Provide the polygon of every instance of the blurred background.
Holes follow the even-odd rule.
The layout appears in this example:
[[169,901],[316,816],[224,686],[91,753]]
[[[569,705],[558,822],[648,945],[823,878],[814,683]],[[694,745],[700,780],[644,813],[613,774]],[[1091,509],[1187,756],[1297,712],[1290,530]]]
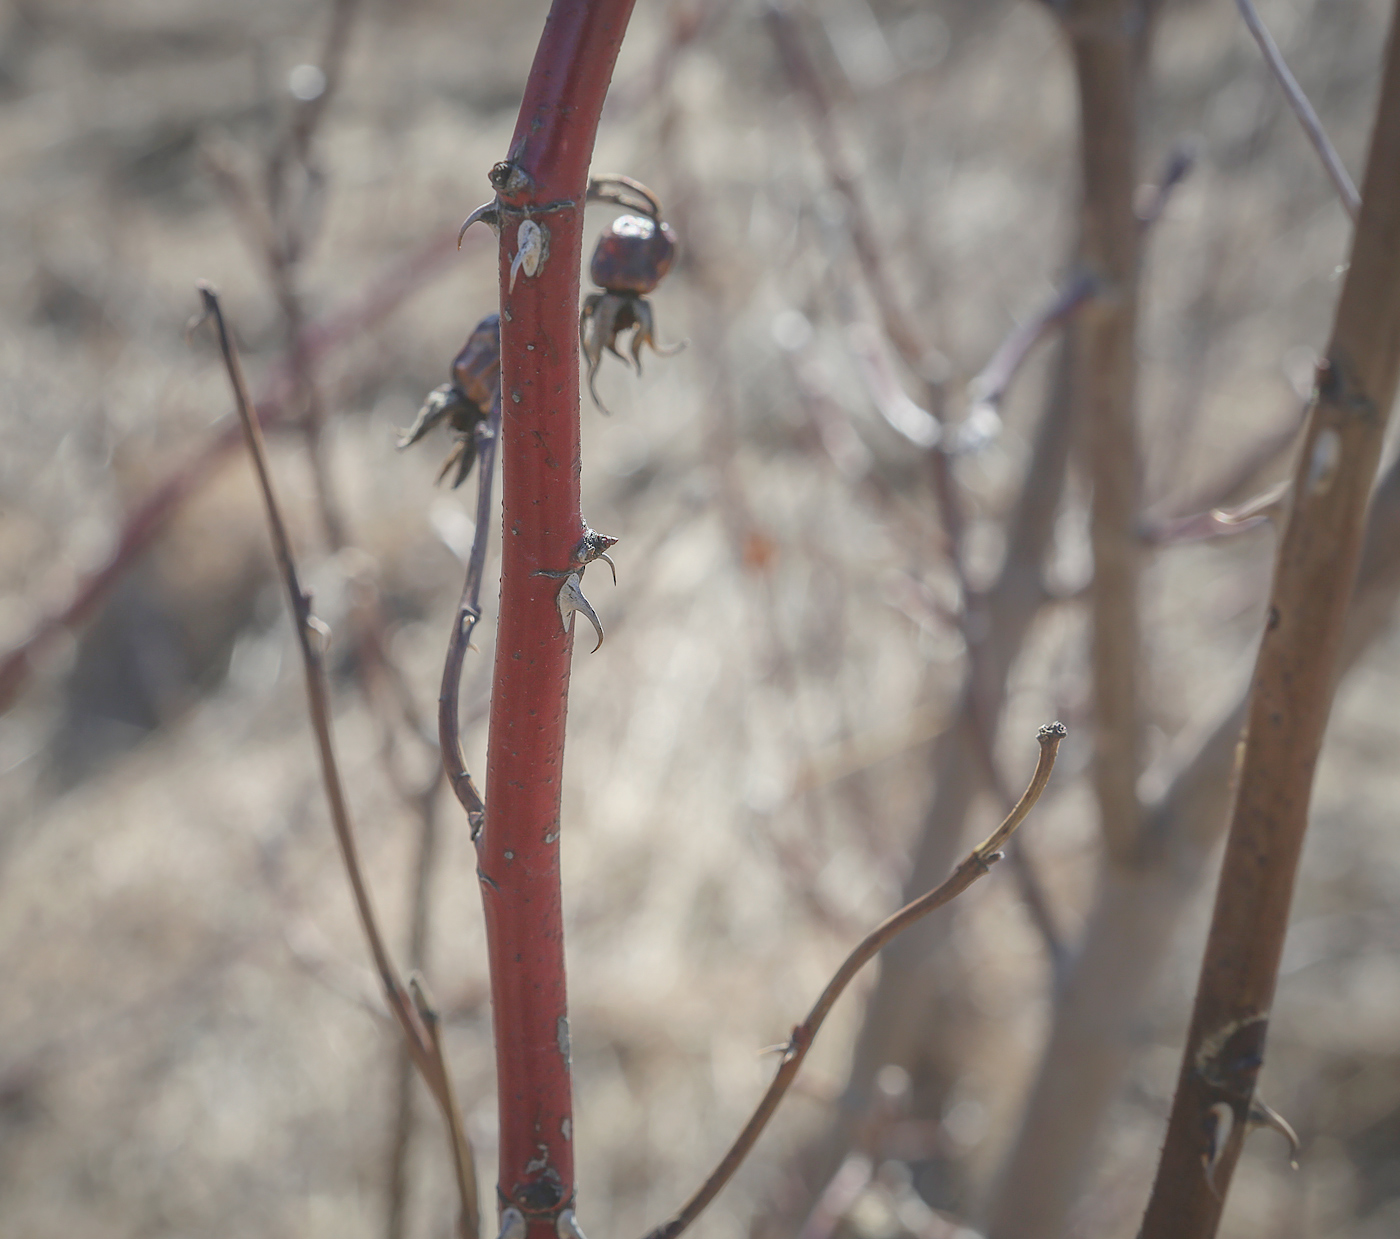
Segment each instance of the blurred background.
[[[495,1153],[490,1015],[473,850],[459,808],[434,782],[433,703],[472,528],[474,488],[434,487],[446,437],[397,453],[394,442],[495,295],[495,255],[485,228],[453,240],[506,148],[546,6],[429,0],[6,0],[0,16],[0,648],[0,683],[0,1232],[29,1239],[135,1236],[447,1236],[455,1202],[438,1116],[405,1075],[357,927],[324,809],[294,645],[212,339],[186,330],[201,277],[218,286],[262,408],[305,579],[332,630],[337,739],[374,895],[400,961],[422,964],[444,1011],[450,1052],[488,1200]],[[636,377],[609,357],[583,410],[585,514],[617,544],[618,585],[589,578],[608,642],[576,651],[563,817],[581,1221],[593,1236],[640,1234],[678,1206],[723,1150],[769,1079],[771,1056],[853,942],[899,902],[914,854],[960,855],[999,815],[994,796],[975,796],[965,821],[929,817],[966,676],[964,595],[996,580],[1054,379],[1055,341],[1041,344],[951,467],[965,505],[960,574],[952,568],[927,453],[890,424],[910,399],[966,426],[972,382],[1008,335],[1056,299],[1077,235],[1076,101],[1071,65],[1053,13],[1029,0],[809,0],[775,20],[750,0],[657,0],[638,4],[600,130],[594,169],[632,174],[659,192],[684,254],[653,300],[661,338],[689,345]],[[1248,500],[1281,478],[1346,262],[1350,223],[1227,0],[1161,0],[1143,75],[1141,181],[1149,187],[1185,141],[1196,157],[1147,238],[1139,338],[1148,731],[1144,800],[1160,797],[1248,680],[1274,542],[1267,523],[1225,536],[1198,513]],[[1086,485],[1073,459],[1041,526],[1048,545],[1010,671],[994,755],[1016,791],[1034,766],[1036,726],[1058,716],[1072,731],[1015,871],[1004,865],[928,928],[903,1045],[873,1061],[864,1016],[876,969],[841,1003],[773,1128],[695,1233],[706,1236],[968,1236],[983,1227],[1047,1037],[1067,972],[1094,902],[1102,847],[1089,785]],[[1298,1170],[1274,1133],[1250,1140],[1222,1233],[1365,1238],[1400,1228],[1399,642],[1387,618],[1342,686],[1331,724],[1261,1089],[1303,1139]],[[1165,1125],[1211,893],[1189,874],[1145,1005],[1124,1018],[1131,1054],[1087,1152],[1068,1234],[1134,1234]],[[1261,10],[1355,177],[1361,172],[1387,15],[1381,0],[1266,0]],[[852,245],[853,205],[833,187],[833,150],[850,169],[920,355],[917,374],[895,361]],[[494,547],[483,622],[463,680],[469,765],[482,771],[495,590]],[[830,104],[825,114],[775,49],[775,28],[798,40]]]

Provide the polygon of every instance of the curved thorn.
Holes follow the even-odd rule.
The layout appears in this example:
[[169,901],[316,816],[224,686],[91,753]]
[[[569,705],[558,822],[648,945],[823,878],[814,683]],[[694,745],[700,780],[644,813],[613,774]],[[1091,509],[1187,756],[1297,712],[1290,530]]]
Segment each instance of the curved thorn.
[[495,234],[499,235],[499,219],[497,207],[497,200],[494,199],[477,208],[469,215],[460,228],[457,239],[457,248],[460,250],[463,239],[467,231],[476,222],[486,222]]
[[1260,1098],[1256,1097],[1252,1101],[1249,1115],[1250,1125],[1268,1127],[1282,1135],[1288,1141],[1290,1148],[1290,1164],[1293,1169],[1298,1169],[1298,1155],[1300,1148],[1300,1140],[1292,1126],[1275,1110]]

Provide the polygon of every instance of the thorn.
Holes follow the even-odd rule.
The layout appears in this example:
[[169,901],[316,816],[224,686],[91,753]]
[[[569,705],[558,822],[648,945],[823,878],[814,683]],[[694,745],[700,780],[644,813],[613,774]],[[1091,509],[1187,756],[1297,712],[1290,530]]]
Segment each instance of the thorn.
[[318,617],[308,613],[304,622],[314,650],[318,658],[324,658],[330,647],[332,636],[331,628]]
[[525,1239],[527,1232],[527,1223],[521,1211],[515,1207],[511,1206],[504,1209],[501,1214],[501,1224],[499,1234],[499,1239]]
[[1288,1141],[1290,1148],[1290,1167],[1297,1171],[1300,1141],[1294,1129],[1279,1113],[1261,1099],[1256,1096],[1252,1101],[1249,1113],[1249,1124],[1251,1128],[1268,1127],[1282,1135]]
[[1234,1110],[1227,1102],[1218,1102],[1210,1107],[1204,1120],[1208,1139],[1207,1151],[1202,1155],[1206,1183],[1213,1195],[1219,1200],[1220,1194],[1214,1182],[1215,1171],[1228,1144],[1234,1123]]
[[557,594],[557,602],[563,627],[565,634],[570,631],[572,614],[581,612],[594,628],[598,639],[593,652],[600,648],[604,638],[604,631],[596,612],[581,591],[581,570],[567,574]]
[[500,232],[497,200],[493,199],[474,210],[467,218],[459,231],[456,247],[460,250],[463,239],[468,229],[476,222],[485,222],[498,237]]
[[556,1220],[556,1233],[560,1239],[587,1239],[578,1223],[573,1209],[565,1209],[558,1216]]

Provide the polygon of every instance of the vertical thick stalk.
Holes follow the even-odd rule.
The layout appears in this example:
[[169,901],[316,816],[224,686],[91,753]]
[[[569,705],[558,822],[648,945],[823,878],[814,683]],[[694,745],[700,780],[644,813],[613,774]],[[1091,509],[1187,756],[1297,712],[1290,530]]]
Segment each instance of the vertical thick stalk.
[[572,639],[560,621],[559,580],[536,573],[567,568],[584,532],[580,501],[578,309],[585,183],[599,116],[633,0],[554,0],[533,64],[508,158],[492,170],[500,228],[503,535],[501,602],[490,721],[486,822],[478,840],[479,874],[487,927],[499,1093],[500,1203],[521,1210],[534,1236],[554,1235],[556,1218],[574,1199],[570,1065],[559,866],[560,790]]
[[1141,550],[1137,534],[1139,475],[1134,402],[1136,310],[1140,229],[1133,203],[1136,186],[1136,79],[1142,7],[1133,0],[1079,0],[1066,15],[1079,92],[1082,188],[1081,267],[1097,282],[1100,292],[1082,312],[1076,339],[1075,390],[1079,400],[1079,442],[1093,488],[1091,530],[1094,565],[1091,654],[1095,726],[1094,781],[1108,855],[1120,860],[1132,855],[1140,832],[1136,785],[1140,764],[1139,672],[1140,634],[1138,595]]
[[1205,1239],[1215,1234],[1229,1182],[1246,1134],[1305,831],[1314,771],[1331,704],[1347,609],[1361,551],[1366,507],[1400,373],[1400,40],[1393,15],[1353,250],[1295,475],[1293,505],[1280,543],[1267,618],[1254,674],[1244,751],[1220,882],[1168,1132],[1141,1234],[1146,1239]]

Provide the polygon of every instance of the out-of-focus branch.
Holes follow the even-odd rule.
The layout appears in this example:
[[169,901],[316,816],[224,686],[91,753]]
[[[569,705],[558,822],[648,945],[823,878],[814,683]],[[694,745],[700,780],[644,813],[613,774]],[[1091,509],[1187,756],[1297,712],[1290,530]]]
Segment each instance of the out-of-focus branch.
[[[106,562],[83,579],[67,602],[41,619],[27,638],[0,658],[0,714],[9,709],[24,690],[37,665],[65,632],[78,628],[94,616],[111,591],[190,498],[199,492],[228,460],[241,441],[241,430],[235,421],[213,436],[154,488],[131,511]],[[344,306],[320,322],[308,323],[303,332],[304,349],[312,359],[327,355],[386,318],[412,294],[445,270],[448,259],[454,255],[455,227],[437,234]],[[276,367],[255,407],[260,425],[270,429],[285,422],[293,392],[289,362]]]
[[826,986],[806,1018],[792,1029],[778,1072],[744,1128],[704,1184],[671,1219],[650,1231],[645,1239],[674,1239],[687,1229],[730,1180],[756,1142],[791,1085],[826,1016],[855,975],[893,939],[933,911],[949,903],[990,871],[990,866],[1002,856],[1001,849],[1030,812],[1050,779],[1060,742],[1067,733],[1062,724],[1052,722],[1039,730],[1040,755],[1027,790],[999,827],[956,867],[943,883],[890,916],[851,951]]
[[415,1000],[400,979],[383,938],[364,877],[335,753],[323,657],[330,633],[311,611],[311,600],[300,586],[289,537],[272,485],[260,426],[248,394],[240,363],[214,290],[208,285],[199,286],[206,316],[213,319],[244,437],[262,492],[274,551],[287,593],[307,683],[308,709],[314,731],[330,815],[358,915],[389,1006],[398,1023],[414,1063],[441,1108],[451,1136],[461,1191],[460,1227],[463,1239],[475,1239],[478,1226],[474,1172],[467,1174],[470,1158],[435,1020],[426,1001]]
[[927,351],[910,324],[891,283],[877,237],[877,229],[836,136],[829,93],[804,44],[796,19],[785,3],[770,3],[765,10],[765,19],[787,75],[806,106],[820,156],[832,186],[846,206],[846,223],[862,274],[879,314],[881,327],[908,369],[927,381]]
[[1283,90],[1289,104],[1320,160],[1353,224],[1359,218],[1360,198],[1340,157],[1329,139],[1315,110],[1285,62],[1277,45],[1251,0],[1236,0],[1236,4],[1246,25],[1262,52],[1271,71]]
[[[997,414],[1011,382],[1035,346],[1064,325],[1068,318],[1100,292],[1093,274],[1081,269],[1051,299],[1045,306],[1011,331],[987,363],[967,386],[971,404],[967,421],[974,426],[984,421],[986,412]],[[1136,213],[1140,229],[1144,232],[1160,219],[1173,191],[1190,172],[1195,163],[1195,150],[1190,144],[1182,143],[1173,149],[1157,183],[1140,194]]]
[[1075,367],[1080,420],[1079,443],[1093,490],[1090,525],[1094,565],[1091,659],[1095,726],[1094,783],[1106,846],[1113,857],[1128,858],[1137,846],[1141,813],[1135,789],[1141,763],[1139,586],[1141,547],[1136,535],[1140,483],[1135,409],[1137,288],[1141,229],[1134,207],[1136,184],[1137,5],[1131,0],[1078,0],[1065,15],[1079,95],[1082,220],[1080,266],[1103,290],[1079,315]]
[[[889,423],[914,445],[924,449],[948,561],[958,582],[962,604],[960,622],[968,653],[970,690],[965,698],[975,758],[989,788],[998,793],[1003,810],[1008,803],[994,753],[995,715],[984,705],[992,691],[988,686],[993,677],[985,653],[983,600],[969,580],[964,554],[965,502],[952,467],[953,444],[942,422],[942,384],[929,375],[929,358],[894,290],[886,257],[862,194],[846,160],[834,128],[830,98],[819,71],[808,52],[796,19],[784,4],[770,4],[764,14],[788,78],[804,102],[829,182],[846,204],[846,224],[862,278],[876,306],[882,330],[907,369],[925,383],[932,414],[910,398],[887,363],[881,338],[857,321],[848,325],[848,340],[876,406]],[[1015,861],[1018,888],[1025,899],[1032,923],[1044,939],[1048,956],[1057,967],[1062,954],[1060,938],[1031,858],[1018,850]]]
[[1305,835],[1313,776],[1330,709],[1349,603],[1362,550],[1367,502],[1400,374],[1400,9],[1394,8],[1354,243],[1295,476],[1293,502],[1276,561],[1274,581],[1254,676],[1237,790],[1216,902],[1167,1136],[1141,1234],[1146,1239],[1210,1239],[1214,1234],[1248,1126],[1291,905],[1296,867]]

